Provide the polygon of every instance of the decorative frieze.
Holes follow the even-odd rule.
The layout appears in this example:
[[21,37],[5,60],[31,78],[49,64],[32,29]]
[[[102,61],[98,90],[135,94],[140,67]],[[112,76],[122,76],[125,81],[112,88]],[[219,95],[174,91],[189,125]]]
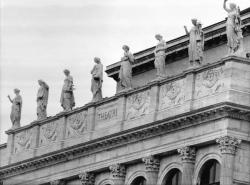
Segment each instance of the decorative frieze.
[[145,166],[146,171],[159,171],[160,163],[159,159],[153,156],[150,156],[142,158],[142,160]]
[[71,115],[67,118],[66,138],[77,137],[81,136],[86,131],[87,127],[87,111],[85,111]]
[[143,116],[149,113],[150,99],[150,90],[148,90],[143,92],[135,94],[132,95],[127,98],[126,113],[126,120],[131,120],[137,118],[141,116]]
[[218,67],[220,68],[210,69],[196,75],[195,86],[195,97],[196,99],[199,98],[217,93],[221,92],[224,90],[225,86],[223,79],[224,71],[222,67]]
[[97,108],[96,113],[96,121],[99,122],[109,121],[117,119],[118,112],[117,103],[109,103],[111,104],[103,105]]
[[66,182],[63,180],[53,180],[55,181],[51,181],[50,184],[51,185],[66,185]]
[[94,185],[95,183],[95,177],[93,173],[89,172],[84,172],[80,174],[79,173],[79,178],[81,182],[82,185]]
[[238,147],[239,147],[239,146],[241,142],[241,140],[237,138],[229,136],[223,136],[225,137],[218,138],[216,141],[219,145],[220,152],[223,154],[230,154],[235,155]]
[[32,129],[27,129],[29,130],[25,130],[15,135],[15,136],[14,153],[23,152],[21,151],[27,150],[31,148],[32,136]]
[[124,165],[119,164],[116,164],[112,165],[109,167],[111,176],[113,178],[125,178],[126,174],[126,169]]
[[176,81],[172,82],[171,82],[160,87],[160,101],[159,108],[160,110],[165,109],[169,107],[174,106],[180,104],[182,104],[185,100],[185,94],[183,90],[184,90],[185,86],[184,79]]
[[52,122],[45,124],[40,127],[40,136],[39,145],[44,145],[48,144],[52,142],[55,142],[57,140],[59,131],[58,130],[59,121],[56,121]]
[[196,152],[195,148],[193,147],[186,146],[177,150],[180,155],[183,162],[195,162]]

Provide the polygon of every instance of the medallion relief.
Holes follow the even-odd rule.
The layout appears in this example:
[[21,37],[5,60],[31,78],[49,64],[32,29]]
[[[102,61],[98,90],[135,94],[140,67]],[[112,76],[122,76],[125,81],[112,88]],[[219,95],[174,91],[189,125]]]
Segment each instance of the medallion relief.
[[59,131],[58,128],[58,121],[53,121],[55,122],[51,122],[41,126],[40,129],[40,139],[39,143],[40,145],[44,145],[48,144],[52,142],[55,142],[57,140]]
[[14,153],[16,153],[20,152],[24,150],[27,150],[31,148],[32,136],[32,130],[30,129],[17,134],[15,137],[15,144]]

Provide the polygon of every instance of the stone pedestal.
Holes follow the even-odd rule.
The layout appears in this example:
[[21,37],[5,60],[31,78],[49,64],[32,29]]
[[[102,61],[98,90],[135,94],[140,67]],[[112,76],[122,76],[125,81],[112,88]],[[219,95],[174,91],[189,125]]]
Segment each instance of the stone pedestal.
[[142,159],[143,163],[144,161],[146,176],[146,185],[155,185],[157,184],[159,168],[160,167],[160,163],[159,159],[155,158],[157,157],[151,156],[149,156]]
[[113,181],[114,185],[124,185],[125,181],[126,171],[125,166],[124,166],[120,164],[115,164],[109,167],[110,171],[110,179]]
[[237,149],[239,146],[241,142],[242,141],[238,139],[230,136],[225,136],[216,140],[216,141],[219,145],[219,148],[221,153],[222,159],[220,179],[220,185],[233,185],[233,180],[234,164],[235,156]]
[[194,171],[195,159],[196,155],[195,148],[189,147],[188,147],[189,146],[178,149],[178,151],[181,157],[183,167],[182,180],[182,185],[192,185],[193,175]]

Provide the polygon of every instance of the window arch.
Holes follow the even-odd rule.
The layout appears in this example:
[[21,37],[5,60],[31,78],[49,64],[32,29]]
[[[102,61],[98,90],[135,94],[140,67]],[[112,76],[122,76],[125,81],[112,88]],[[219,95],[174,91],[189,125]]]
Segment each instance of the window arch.
[[182,175],[181,171],[179,169],[175,168],[175,169],[170,170],[167,174],[165,178],[165,182],[164,185],[181,185],[181,181]]
[[140,176],[141,177],[137,177],[136,180],[135,178],[131,184],[132,185],[146,185],[146,179],[144,177]]
[[206,162],[201,169],[199,177],[199,183],[196,184],[200,185],[220,185],[220,165],[218,161],[213,159]]

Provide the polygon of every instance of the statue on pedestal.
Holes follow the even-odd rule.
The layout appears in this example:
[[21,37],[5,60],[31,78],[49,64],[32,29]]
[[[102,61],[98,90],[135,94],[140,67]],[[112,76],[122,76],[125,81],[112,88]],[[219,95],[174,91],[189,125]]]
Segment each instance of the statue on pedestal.
[[163,38],[160,34],[156,34],[155,37],[159,42],[158,43],[155,48],[154,52],[155,56],[155,59],[154,64],[156,69],[156,73],[157,79],[161,79],[166,77],[165,66],[165,60],[166,56],[165,52],[166,48],[166,43],[163,39]]
[[204,34],[202,30],[202,24],[196,19],[192,19],[191,21],[193,25],[189,33],[186,26],[184,26],[184,28],[186,33],[189,37],[189,46],[188,48],[189,60],[191,67],[195,67],[203,65],[202,64],[203,59],[204,41]]
[[121,65],[119,73],[119,81],[120,89],[123,90],[131,89],[132,87],[132,64],[133,64],[135,60],[133,55],[129,50],[130,48],[126,45],[125,44],[122,48],[124,51],[124,55],[121,59]]
[[48,100],[49,90],[49,86],[42,80],[38,80],[38,85],[39,83],[40,87],[37,94],[37,120],[39,120],[46,119],[47,117],[47,108]]
[[8,96],[9,101],[13,104],[12,105],[10,117],[12,124],[13,124],[12,129],[19,128],[20,126],[21,115],[22,103],[22,97],[20,95],[20,90],[18,89],[14,89],[14,92],[16,96],[14,99],[11,99],[9,95]]
[[243,37],[242,33],[241,24],[240,10],[237,6],[236,4],[232,3],[229,4],[229,8],[227,8],[226,4],[227,0],[224,0],[223,8],[228,14],[228,16],[226,24],[227,44],[228,48],[228,55],[232,55],[237,56],[246,57],[246,54],[244,50],[243,43]]
[[102,98],[102,91],[103,75],[103,64],[101,62],[100,58],[96,57],[94,59],[95,64],[96,63],[91,71],[92,76],[91,85],[91,91],[93,95],[92,102],[100,101]]
[[73,92],[74,88],[73,82],[73,78],[70,74],[70,71],[66,69],[65,68],[64,73],[66,77],[64,81],[63,88],[62,88],[60,101],[62,108],[63,106],[64,111],[68,111],[72,110],[72,109],[75,105],[75,101]]

